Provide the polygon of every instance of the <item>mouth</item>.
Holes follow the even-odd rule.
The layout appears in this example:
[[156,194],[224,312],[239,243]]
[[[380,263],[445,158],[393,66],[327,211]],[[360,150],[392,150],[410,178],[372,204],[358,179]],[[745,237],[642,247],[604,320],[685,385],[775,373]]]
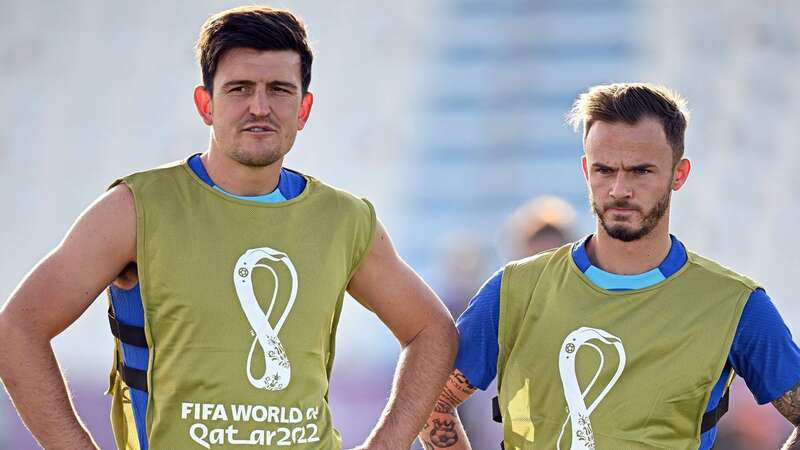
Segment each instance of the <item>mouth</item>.
[[605,210],[604,215],[607,220],[628,222],[628,221],[632,220],[636,213],[638,213],[638,210],[633,208],[626,208],[612,207]]
[[262,135],[272,133],[276,133],[277,130],[269,126],[261,126],[254,125],[243,128],[242,131],[245,133],[257,135]]

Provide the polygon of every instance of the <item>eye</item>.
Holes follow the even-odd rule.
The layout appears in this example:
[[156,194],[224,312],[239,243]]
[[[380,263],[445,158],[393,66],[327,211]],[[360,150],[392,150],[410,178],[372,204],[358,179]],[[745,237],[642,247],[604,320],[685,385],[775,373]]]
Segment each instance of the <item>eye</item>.
[[610,168],[606,167],[598,167],[597,169],[596,167],[596,172],[606,175],[607,174],[611,174],[612,172],[612,170]]
[[234,94],[246,93],[248,90],[247,86],[241,85],[237,85],[239,86],[233,86],[226,92]]
[[650,169],[642,168],[638,168],[633,171],[638,175],[644,175],[648,174],[652,172]]

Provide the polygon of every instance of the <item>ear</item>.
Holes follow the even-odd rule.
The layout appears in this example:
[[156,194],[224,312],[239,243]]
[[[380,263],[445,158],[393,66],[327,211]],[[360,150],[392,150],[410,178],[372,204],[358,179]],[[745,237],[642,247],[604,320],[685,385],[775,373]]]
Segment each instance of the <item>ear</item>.
[[587,182],[588,182],[588,163],[587,156],[584,154],[581,158],[582,172],[583,170],[584,177]]
[[310,91],[303,95],[303,96],[298,114],[298,130],[302,130],[304,127],[310,116],[310,114],[313,104],[313,95]]
[[213,125],[211,94],[206,90],[204,86],[200,85],[195,87],[194,92],[194,101],[196,108],[204,123],[209,126]]
[[691,170],[691,164],[689,160],[684,158],[677,164],[674,170],[672,183],[671,184],[672,190],[677,191],[682,188],[688,178],[689,174]]

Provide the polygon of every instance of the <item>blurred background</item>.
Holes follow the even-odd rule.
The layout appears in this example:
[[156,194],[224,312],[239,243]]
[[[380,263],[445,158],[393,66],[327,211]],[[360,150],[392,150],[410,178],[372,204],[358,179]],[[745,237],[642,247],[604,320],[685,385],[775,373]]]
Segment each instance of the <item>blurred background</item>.
[[[286,164],[372,200],[403,257],[429,281],[457,316],[480,284],[507,259],[593,231],[580,169],[581,141],[563,122],[574,97],[593,84],[620,81],[649,81],[667,84],[687,96],[692,114],[685,148],[694,165],[688,184],[673,199],[673,232],[690,247],[762,282],[796,336],[800,328],[800,310],[794,282],[800,278],[799,243],[791,234],[800,227],[800,184],[791,180],[800,162],[800,6],[795,0],[750,1],[540,0],[407,0],[399,2],[305,0],[272,4],[290,8],[306,19],[316,52],[311,89],[316,95],[312,117],[289,156]],[[195,113],[191,95],[200,78],[192,47],[201,23],[211,14],[240,3],[222,1],[136,2],[0,0],[0,248],[0,301],[4,301],[33,264],[57,244],[78,213],[120,176],[205,150],[208,132]],[[330,397],[334,415],[347,447],[361,442],[386,401],[399,346],[373,315],[348,299],[342,317]],[[109,399],[102,395],[111,361],[112,345],[103,300],[96,302],[76,324],[53,341],[80,412],[103,448],[113,448],[108,417]],[[769,406],[757,407],[743,382],[734,382],[731,411],[721,422],[719,449],[775,449],[786,439],[790,426]],[[490,392],[471,399],[461,410],[474,446],[478,450],[498,448],[499,430],[491,421]],[[0,395],[0,449],[36,448],[4,395]]]

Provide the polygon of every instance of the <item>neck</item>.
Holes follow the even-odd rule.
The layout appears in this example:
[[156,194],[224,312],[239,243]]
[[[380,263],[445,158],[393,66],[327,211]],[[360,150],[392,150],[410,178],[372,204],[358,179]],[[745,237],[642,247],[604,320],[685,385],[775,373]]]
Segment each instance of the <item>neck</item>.
[[218,187],[229,193],[242,196],[255,196],[267,194],[273,192],[278,186],[283,159],[279,159],[269,166],[259,167],[246,166],[227,157],[220,151],[212,149],[201,155],[201,159],[210,177]]
[[630,275],[643,273],[659,266],[669,253],[671,246],[671,239],[669,235],[668,216],[665,216],[661,221],[650,233],[638,240],[626,242],[610,237],[598,222],[595,235],[589,241],[587,245],[587,252],[592,264],[608,272],[623,275]]

